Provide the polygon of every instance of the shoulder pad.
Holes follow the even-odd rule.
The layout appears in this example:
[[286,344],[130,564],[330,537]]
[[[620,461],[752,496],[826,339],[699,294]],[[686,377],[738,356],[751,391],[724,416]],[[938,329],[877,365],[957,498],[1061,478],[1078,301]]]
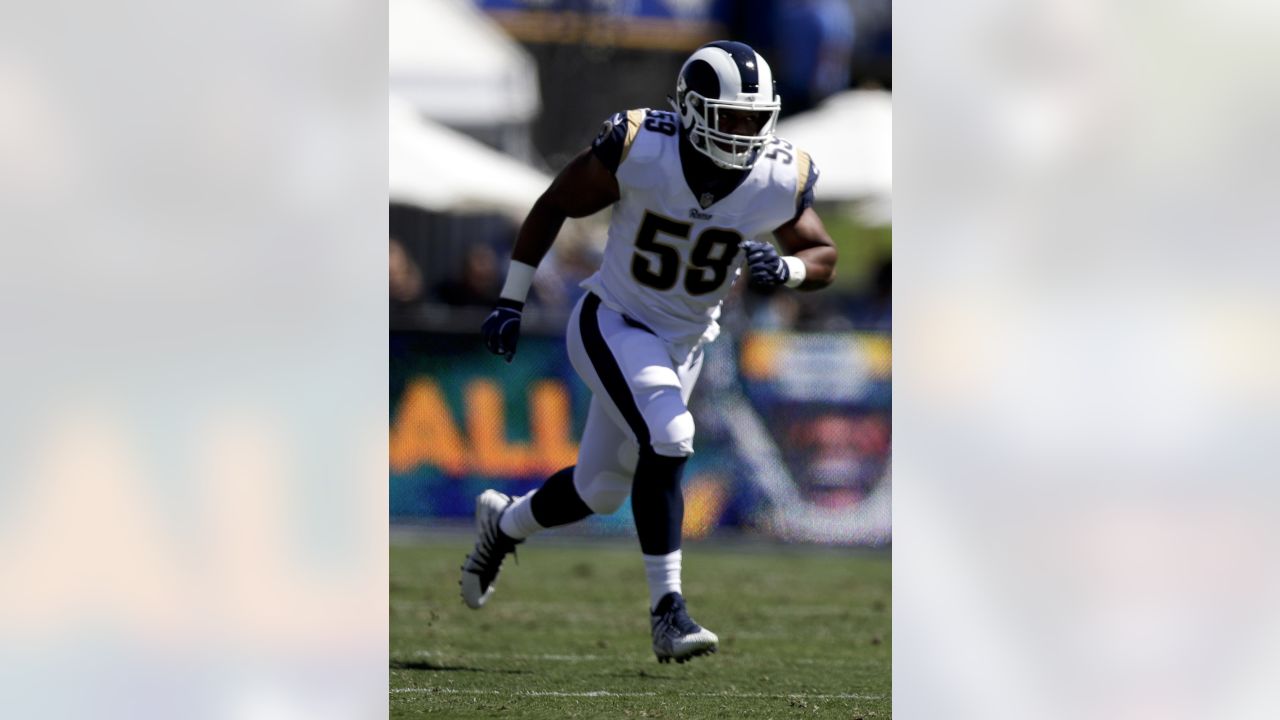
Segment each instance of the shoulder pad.
[[605,120],[591,145],[591,150],[611,172],[615,172],[623,159],[636,131],[636,123],[630,121],[631,111],[614,114]]

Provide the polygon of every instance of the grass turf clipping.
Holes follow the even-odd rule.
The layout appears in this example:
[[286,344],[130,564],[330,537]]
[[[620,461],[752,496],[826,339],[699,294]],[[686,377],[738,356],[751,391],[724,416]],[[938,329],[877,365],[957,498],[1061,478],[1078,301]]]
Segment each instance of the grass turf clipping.
[[396,541],[390,549],[390,717],[395,718],[858,718],[882,720],[891,717],[890,566],[889,553],[768,546],[749,549],[712,543],[686,544],[683,576],[691,617],[720,636],[720,652],[681,664],[658,664],[651,648],[645,579],[639,551],[630,544],[584,538],[569,546],[565,539],[537,538],[520,548],[519,562],[508,556],[493,596],[482,610],[470,610],[461,602],[457,581],[471,539],[460,537],[408,544]]

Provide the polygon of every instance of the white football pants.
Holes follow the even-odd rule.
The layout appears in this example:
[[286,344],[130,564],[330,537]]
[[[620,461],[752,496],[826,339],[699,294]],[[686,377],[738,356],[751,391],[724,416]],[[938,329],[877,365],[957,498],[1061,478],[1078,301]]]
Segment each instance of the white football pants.
[[595,294],[588,293],[579,301],[570,318],[567,334],[568,353],[574,368],[593,393],[574,473],[574,486],[585,503],[596,513],[609,514],[617,510],[630,492],[641,443],[650,446],[656,454],[679,458],[693,453],[694,421],[686,406],[703,364],[703,350],[699,346],[682,365],[676,366],[668,354],[664,341],[648,330],[603,305]]

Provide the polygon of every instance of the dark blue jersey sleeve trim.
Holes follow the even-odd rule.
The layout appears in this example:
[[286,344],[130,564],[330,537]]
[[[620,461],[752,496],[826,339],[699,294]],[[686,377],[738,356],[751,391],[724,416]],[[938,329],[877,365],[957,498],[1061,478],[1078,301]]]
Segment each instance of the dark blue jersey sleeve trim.
[[616,113],[604,122],[597,136],[592,144],[592,151],[610,171],[615,173],[622,159],[627,143],[628,135],[628,119],[626,113]]

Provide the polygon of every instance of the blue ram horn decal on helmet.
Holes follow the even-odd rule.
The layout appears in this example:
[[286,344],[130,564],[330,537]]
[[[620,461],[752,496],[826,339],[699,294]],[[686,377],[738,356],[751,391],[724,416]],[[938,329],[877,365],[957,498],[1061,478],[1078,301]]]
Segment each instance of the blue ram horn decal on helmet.
[[771,70],[767,62],[747,44],[731,41],[717,41],[701,47],[684,63],[678,76],[676,94],[672,102],[693,147],[722,168],[745,169],[752,167],[765,143],[771,139],[780,107]]

